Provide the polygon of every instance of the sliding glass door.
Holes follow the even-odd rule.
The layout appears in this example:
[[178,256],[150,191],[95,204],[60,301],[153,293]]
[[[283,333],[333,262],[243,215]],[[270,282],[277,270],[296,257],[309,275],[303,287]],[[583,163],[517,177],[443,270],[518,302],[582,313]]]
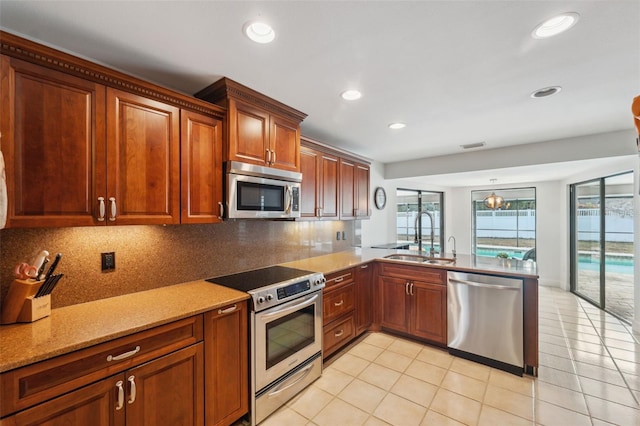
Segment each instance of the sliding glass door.
[[571,233],[572,237],[571,252],[571,290],[580,296],[617,316],[630,321],[633,317],[633,283],[634,275],[633,220],[634,216],[633,201],[633,173],[630,172],[571,185]]

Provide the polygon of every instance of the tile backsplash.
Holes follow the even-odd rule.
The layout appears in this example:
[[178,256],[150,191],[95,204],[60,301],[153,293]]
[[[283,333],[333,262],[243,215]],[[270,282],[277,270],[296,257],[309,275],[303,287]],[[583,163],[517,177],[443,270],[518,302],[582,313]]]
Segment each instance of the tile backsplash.
[[[4,297],[13,278],[13,268],[17,263],[28,260],[43,249],[49,251],[51,260],[60,251],[63,256],[56,272],[65,274],[52,295],[52,304],[54,308],[195,280],[232,273],[344,250],[359,244],[355,221],[309,222],[265,221],[229,221],[220,224],[202,225],[86,227],[33,229],[7,229],[0,231],[0,303]],[[101,256],[102,252],[115,252],[116,270],[109,272],[101,273]]]

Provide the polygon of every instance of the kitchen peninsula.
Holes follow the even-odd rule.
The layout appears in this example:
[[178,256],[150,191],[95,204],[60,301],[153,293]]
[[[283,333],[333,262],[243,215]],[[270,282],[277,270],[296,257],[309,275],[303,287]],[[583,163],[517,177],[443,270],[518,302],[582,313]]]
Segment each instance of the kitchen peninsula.
[[[3,387],[1,416],[21,416],[42,409],[52,410],[51,404],[57,401],[57,409],[72,397],[93,390],[108,398],[113,386],[107,382],[104,389],[94,389],[115,375],[114,386],[118,386],[120,374],[125,379],[137,364],[148,365],[177,354],[182,354],[181,362],[194,358],[186,369],[193,376],[193,389],[203,389],[202,380],[212,380],[210,361],[222,347],[212,344],[216,332],[225,331],[230,335],[237,334],[231,343],[225,341],[227,348],[231,347],[231,356],[246,359],[247,346],[246,327],[246,294],[200,280],[56,309],[51,316],[29,324],[17,324],[0,327],[0,383]],[[458,255],[454,264],[445,265],[428,265],[429,270],[455,270],[522,278],[524,282],[525,327],[525,363],[533,373],[538,366],[537,325],[537,273],[535,263]],[[383,265],[403,265],[421,268],[410,262],[385,259],[388,255],[413,253],[405,250],[355,249],[284,263],[284,266],[323,272],[328,278],[350,268],[372,265],[374,272]],[[113,351],[112,359],[125,359],[115,364],[89,368],[84,359],[93,360],[92,356],[102,357],[104,351]],[[235,311],[234,320],[223,327],[215,327],[215,316]],[[239,362],[239,371],[234,373],[238,383],[242,386],[248,364]],[[202,411],[203,391],[193,391],[194,406]],[[48,383],[47,373],[63,370],[67,367],[64,377],[59,372],[54,383]],[[376,302],[376,271],[368,283]],[[375,311],[369,329],[377,331],[379,315]],[[239,417],[247,410],[245,404],[230,411]],[[248,394],[240,385],[235,391],[241,393],[245,401]],[[337,348],[349,342],[344,340]],[[153,348],[142,347],[151,343]],[[203,347],[207,357],[202,356]]]

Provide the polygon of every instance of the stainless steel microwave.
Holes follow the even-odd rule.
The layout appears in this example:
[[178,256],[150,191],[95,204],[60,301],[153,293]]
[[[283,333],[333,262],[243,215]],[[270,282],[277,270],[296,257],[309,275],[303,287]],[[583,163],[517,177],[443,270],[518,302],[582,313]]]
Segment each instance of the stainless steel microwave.
[[231,161],[226,163],[227,218],[234,219],[292,219],[300,217],[300,193],[302,177],[301,173],[287,171],[266,167]]

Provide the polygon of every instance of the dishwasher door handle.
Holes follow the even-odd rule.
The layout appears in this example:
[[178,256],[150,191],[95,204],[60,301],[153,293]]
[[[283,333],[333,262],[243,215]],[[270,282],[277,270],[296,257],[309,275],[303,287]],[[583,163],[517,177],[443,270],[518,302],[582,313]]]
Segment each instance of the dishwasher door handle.
[[518,286],[511,286],[492,284],[481,283],[473,281],[456,279],[454,278],[449,278],[448,281],[453,283],[457,283],[477,287],[492,289],[505,290],[513,290],[520,291],[522,287]]

